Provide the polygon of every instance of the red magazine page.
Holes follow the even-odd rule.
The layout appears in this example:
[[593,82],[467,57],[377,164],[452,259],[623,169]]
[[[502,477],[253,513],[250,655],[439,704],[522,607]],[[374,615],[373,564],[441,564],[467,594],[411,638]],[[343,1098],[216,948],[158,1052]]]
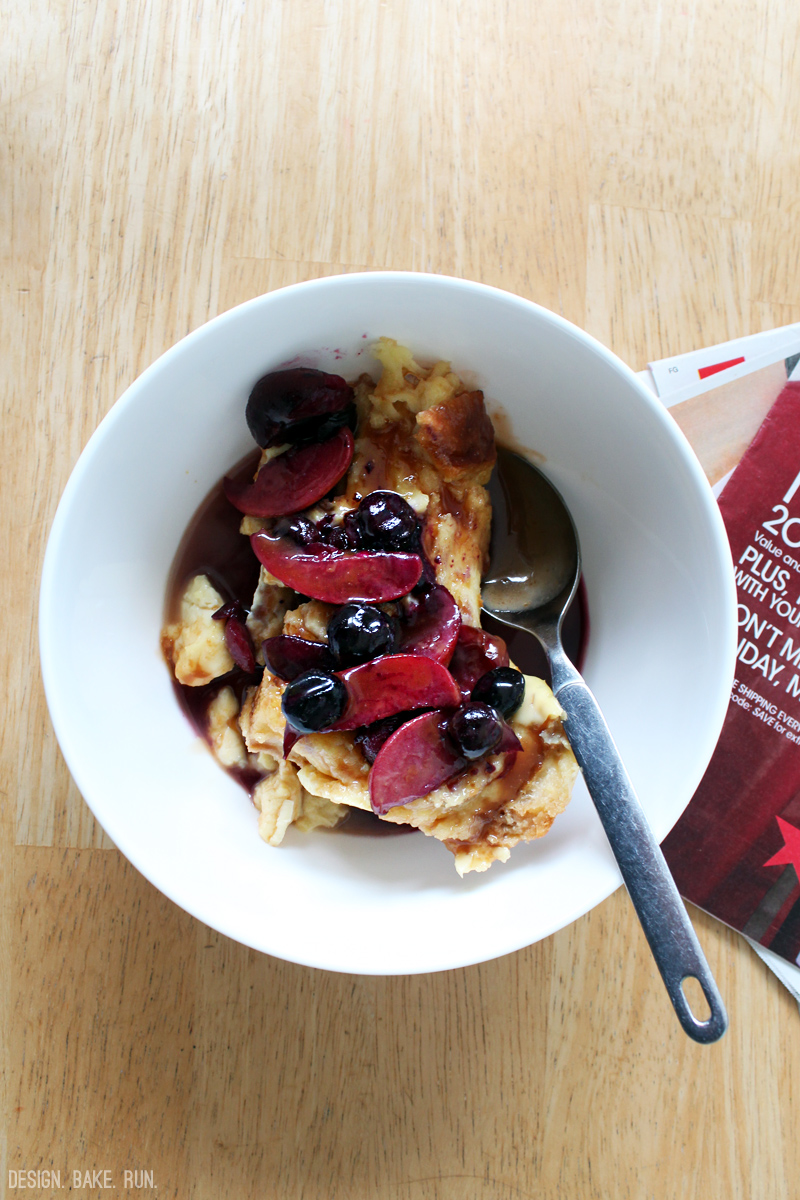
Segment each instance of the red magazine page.
[[739,637],[736,678],[724,727],[712,761],[691,803],[662,847],[682,895],[791,963],[800,962],[800,381],[787,382],[720,496],[720,507],[729,535],[736,574],[739,603]]

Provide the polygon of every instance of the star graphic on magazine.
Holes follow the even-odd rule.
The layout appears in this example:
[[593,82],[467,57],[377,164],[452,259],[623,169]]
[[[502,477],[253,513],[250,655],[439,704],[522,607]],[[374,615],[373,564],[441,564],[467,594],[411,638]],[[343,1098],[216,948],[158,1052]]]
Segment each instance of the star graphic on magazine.
[[793,865],[800,879],[800,830],[788,823],[780,817],[776,817],[782,835],[784,839],[784,846],[771,858],[762,865],[767,866],[775,866],[789,864]]

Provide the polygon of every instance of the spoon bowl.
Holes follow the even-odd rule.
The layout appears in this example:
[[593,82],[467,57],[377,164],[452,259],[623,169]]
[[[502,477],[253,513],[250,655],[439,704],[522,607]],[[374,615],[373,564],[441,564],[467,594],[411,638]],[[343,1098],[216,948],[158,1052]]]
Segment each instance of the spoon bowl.
[[[715,1042],[728,1028],[725,1008],[684,906],[596,700],[577,669],[566,656],[561,641],[562,620],[577,590],[582,567],[578,533],[562,497],[537,468],[515,452],[500,448],[497,466],[502,504],[495,504],[490,561],[482,586],[482,609],[505,626],[533,634],[542,646],[550,666],[553,692],[566,714],[565,730],[682,1027],[696,1042]],[[683,985],[688,978],[698,980],[711,1012],[701,1021],[692,1011]]]
[[579,540],[570,514],[560,495],[542,473],[521,456],[503,447],[498,447],[497,469],[499,488],[495,489],[490,568],[482,583],[482,602],[484,608],[501,620],[503,614],[529,611],[565,613],[578,587],[581,568]]

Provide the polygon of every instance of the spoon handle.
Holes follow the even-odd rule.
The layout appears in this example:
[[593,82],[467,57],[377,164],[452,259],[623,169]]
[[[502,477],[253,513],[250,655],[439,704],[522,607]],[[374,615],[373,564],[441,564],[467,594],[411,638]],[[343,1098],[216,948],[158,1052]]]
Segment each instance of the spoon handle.
[[[565,728],[577,760],[679,1020],[686,1033],[697,1042],[710,1043],[722,1037],[728,1022],[724,1005],[681,898],[662,853],[654,837],[600,709],[584,680],[559,647],[548,646],[555,695],[568,717]],[[692,1012],[681,984],[690,976],[698,980],[710,1009],[710,1016],[701,1022]]]

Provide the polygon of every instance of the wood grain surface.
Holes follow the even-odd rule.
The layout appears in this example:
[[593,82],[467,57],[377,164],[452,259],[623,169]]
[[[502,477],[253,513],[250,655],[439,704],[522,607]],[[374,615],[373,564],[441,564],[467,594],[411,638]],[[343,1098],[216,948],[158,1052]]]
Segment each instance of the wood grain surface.
[[[56,1171],[76,1196],[277,1197],[293,1200],[698,1200],[796,1197],[800,1175],[800,1045],[797,1006],[739,937],[695,911],[697,928],[731,1013],[729,1034],[709,1049],[692,1044],[677,1027],[627,897],[619,893],[557,936],[502,960],[439,975],[390,979],[341,976],[290,965],[250,951],[205,928],[156,892],[114,849],[71,782],[50,727],[37,665],[36,610],[42,555],[58,498],[89,434],[136,374],[185,333],[234,304],[295,280],[359,269],[394,268],[449,273],[504,287],[548,306],[595,334],[638,370],[649,360],[800,319],[800,13],[795,5],[738,0],[377,0],[0,0],[2,499],[2,665],[5,690],[0,787],[0,1196],[20,1193],[19,1172]],[[710,474],[719,473],[758,414],[742,413],[735,429],[708,422],[691,434]],[[44,1179],[25,1177],[27,1195],[59,1195]]]

